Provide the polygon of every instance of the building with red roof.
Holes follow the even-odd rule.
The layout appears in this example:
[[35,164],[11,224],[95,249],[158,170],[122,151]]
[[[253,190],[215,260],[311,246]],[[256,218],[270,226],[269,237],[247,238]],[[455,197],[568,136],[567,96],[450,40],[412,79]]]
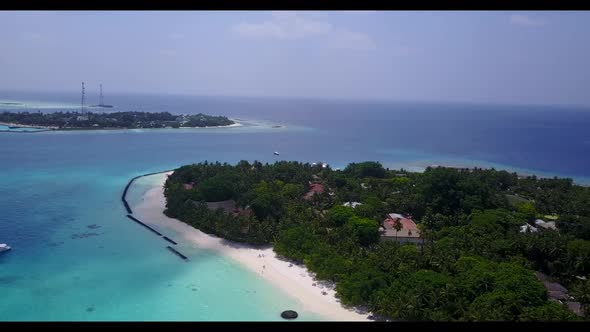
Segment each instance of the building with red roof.
[[307,200],[311,199],[312,196],[316,194],[320,194],[324,192],[324,186],[318,183],[314,183],[312,184],[311,184],[308,191],[304,196],[303,198]]
[[[386,217],[382,223],[382,227],[380,227],[381,237],[388,240],[396,240],[400,242],[410,242],[417,243],[421,241],[420,232],[417,226],[413,220],[401,214],[395,213],[389,213]],[[399,232],[396,228],[398,222],[400,226]]]

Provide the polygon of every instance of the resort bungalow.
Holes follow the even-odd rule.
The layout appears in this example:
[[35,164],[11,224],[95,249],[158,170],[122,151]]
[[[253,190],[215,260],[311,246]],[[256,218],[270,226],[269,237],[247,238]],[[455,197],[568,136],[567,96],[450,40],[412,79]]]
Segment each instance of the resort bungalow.
[[543,221],[545,220],[537,219],[535,222],[535,223],[538,227],[542,227],[544,229],[549,229],[558,230],[554,221],[548,222]]
[[358,202],[344,202],[346,203],[342,204],[343,206],[348,207],[355,208],[360,205],[362,205],[362,203]]
[[[385,240],[391,240],[403,243],[409,242],[412,243],[421,243],[422,241],[419,230],[413,220],[409,219],[402,215],[397,213],[391,213],[387,215],[380,228],[381,238]],[[398,221],[401,227],[399,231],[395,227]]]
[[535,227],[530,225],[531,224],[526,223],[520,227],[520,233],[529,233],[536,232],[539,230]]
[[569,310],[570,310],[576,314],[578,316],[583,317],[585,316],[584,311],[584,306],[579,302],[575,302],[567,301],[566,304]]
[[310,166],[314,167],[319,165],[320,166],[323,168],[327,168],[328,166],[328,164],[321,162],[314,162],[310,164],[312,165]]
[[562,301],[571,299],[570,298],[568,294],[568,290],[560,284],[555,282],[543,281],[543,283],[548,292],[549,298]]
[[581,303],[576,301],[573,297],[568,294],[568,290],[559,283],[549,281],[547,276],[541,272],[538,271],[534,273],[538,279],[542,282],[547,291],[550,300],[561,304],[565,303],[568,308],[578,316],[584,316],[584,309]]
[[228,214],[232,214],[234,216],[245,215],[249,215],[252,211],[246,207],[245,209],[237,206],[236,202],[233,200],[224,200],[226,201],[210,202],[206,202],[207,206],[210,210],[214,210],[221,209],[224,213]]
[[323,185],[316,183],[311,183],[310,186],[309,191],[305,194],[303,198],[307,200],[311,199],[315,194],[320,194],[324,192],[324,188]]

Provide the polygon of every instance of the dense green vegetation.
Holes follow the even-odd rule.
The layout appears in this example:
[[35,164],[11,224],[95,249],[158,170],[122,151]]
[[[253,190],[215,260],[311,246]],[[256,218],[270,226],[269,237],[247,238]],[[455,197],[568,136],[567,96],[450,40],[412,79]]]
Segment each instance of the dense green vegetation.
[[[295,162],[278,162],[274,164],[242,161],[235,166],[208,162],[180,167],[166,182],[167,215],[184,221],[202,230],[231,240],[260,245],[272,244],[277,253],[296,262],[303,263],[321,279],[335,282],[337,295],[344,304],[364,307],[379,316],[405,320],[574,320],[579,319],[563,305],[549,300],[546,290],[533,271],[540,271],[567,287],[577,300],[589,307],[590,285],[586,279],[590,273],[590,188],[577,186],[568,179],[539,179],[533,176],[524,178],[505,171],[474,169],[428,168],[423,174],[386,169],[376,162],[352,163],[341,171]],[[394,241],[380,241],[378,225],[389,212],[409,213],[418,224],[424,241],[423,245],[401,244]],[[519,227],[545,215],[557,216],[557,229],[521,233]],[[204,202],[234,200],[239,207],[253,211],[251,215],[237,215],[209,210]],[[322,183],[325,190],[306,201],[303,196],[313,181]],[[341,205],[351,201],[363,202],[355,209]]]
[[226,126],[235,123],[224,116],[217,116],[205,115],[200,113],[195,115],[176,115],[166,112],[158,112],[154,113],[146,112],[124,112],[96,113],[88,112],[84,117],[81,113],[75,112],[56,112],[52,113],[30,112],[1,112],[0,117],[0,123],[12,123],[21,125],[38,126],[55,127],[63,129],[68,128],[153,128],[174,127],[174,128],[185,127]]

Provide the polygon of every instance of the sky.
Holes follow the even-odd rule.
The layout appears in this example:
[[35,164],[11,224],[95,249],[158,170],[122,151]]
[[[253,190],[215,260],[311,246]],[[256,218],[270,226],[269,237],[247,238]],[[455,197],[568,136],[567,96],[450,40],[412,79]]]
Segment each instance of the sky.
[[130,93],[294,97],[345,99],[533,104],[590,105],[590,12],[443,11],[305,11],[301,12],[267,11],[156,12],[152,11],[55,11],[21,12],[1,11],[0,16],[0,91],[78,91],[83,80],[88,89],[97,90],[101,82],[106,93]]

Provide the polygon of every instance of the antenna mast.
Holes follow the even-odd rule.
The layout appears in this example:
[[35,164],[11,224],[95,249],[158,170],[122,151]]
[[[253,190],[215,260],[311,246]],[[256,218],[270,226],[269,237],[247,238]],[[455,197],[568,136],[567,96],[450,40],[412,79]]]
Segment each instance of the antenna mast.
[[81,101],[81,114],[84,115],[85,115],[85,91],[84,82],[82,82],[82,86]]
[[102,90],[102,84],[100,84],[100,89],[99,104],[100,106],[104,105],[103,99],[104,101]]

